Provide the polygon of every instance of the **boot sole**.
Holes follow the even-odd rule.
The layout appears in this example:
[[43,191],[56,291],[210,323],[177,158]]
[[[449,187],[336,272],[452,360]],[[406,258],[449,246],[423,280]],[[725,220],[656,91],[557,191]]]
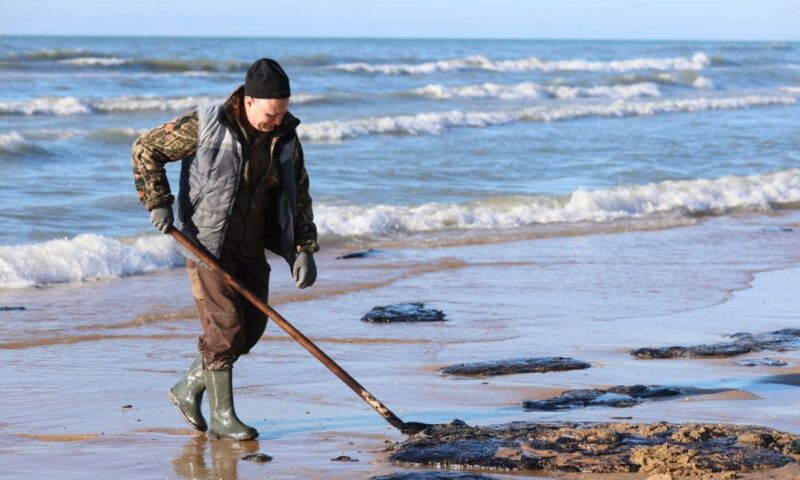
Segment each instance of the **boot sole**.
[[233,435],[225,435],[219,434],[209,430],[207,433],[208,437],[219,439],[228,439],[238,441],[246,441],[258,439],[259,433],[257,430],[253,436],[245,435],[239,435],[241,436]]
[[195,429],[202,432],[207,432],[207,426],[199,425],[192,421],[186,414],[181,407],[179,400],[175,396],[171,390],[168,393],[168,397],[177,408],[182,418],[190,425]]

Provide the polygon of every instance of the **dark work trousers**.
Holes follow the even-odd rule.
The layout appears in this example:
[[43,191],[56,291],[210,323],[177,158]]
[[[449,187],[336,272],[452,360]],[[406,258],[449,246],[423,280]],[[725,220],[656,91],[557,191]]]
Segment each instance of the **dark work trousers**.
[[[222,277],[187,259],[187,271],[200,320],[203,328],[203,333],[199,338],[198,347],[203,356],[205,370],[229,370],[240,355],[246,354],[257,344],[265,329],[268,317],[227,284]],[[228,249],[224,249],[218,261],[225,270],[264,301],[268,301],[268,288],[270,268],[263,253],[256,255],[243,255]]]

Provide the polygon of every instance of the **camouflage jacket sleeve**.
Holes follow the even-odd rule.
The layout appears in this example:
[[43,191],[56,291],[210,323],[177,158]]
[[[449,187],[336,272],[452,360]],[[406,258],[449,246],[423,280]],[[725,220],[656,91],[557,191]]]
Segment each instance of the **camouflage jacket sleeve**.
[[298,137],[295,143],[294,158],[297,192],[297,217],[295,220],[295,239],[298,253],[303,251],[311,253],[317,252],[319,248],[317,241],[317,229],[313,220],[312,201],[309,191],[309,178],[304,165],[304,158],[302,146]]
[[175,161],[191,156],[196,152],[199,123],[196,110],[181,116],[170,122],[155,128],[140,136],[134,143],[132,147],[132,155],[133,173],[135,185],[139,199],[148,210],[173,204],[175,198],[171,193],[164,165],[168,162]]

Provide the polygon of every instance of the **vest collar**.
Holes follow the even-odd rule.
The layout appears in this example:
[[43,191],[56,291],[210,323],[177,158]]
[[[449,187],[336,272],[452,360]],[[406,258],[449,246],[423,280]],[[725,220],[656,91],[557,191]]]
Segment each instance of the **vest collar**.
[[[244,96],[244,85],[241,85],[233,92],[223,104],[220,113],[218,120],[225,125],[237,131],[243,128],[243,123],[238,121],[241,113],[242,103]],[[281,136],[289,132],[293,132],[300,123],[299,119],[287,111],[282,120],[281,124],[274,129],[272,133],[277,136]]]

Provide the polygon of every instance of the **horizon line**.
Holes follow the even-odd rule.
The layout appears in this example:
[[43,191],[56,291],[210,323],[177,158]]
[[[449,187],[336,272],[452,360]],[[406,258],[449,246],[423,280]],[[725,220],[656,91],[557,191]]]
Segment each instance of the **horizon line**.
[[424,37],[385,37],[363,36],[258,36],[242,35],[217,35],[149,34],[127,35],[104,34],[34,33],[6,33],[0,32],[0,38],[19,37],[84,38],[180,38],[187,39],[192,38],[215,39],[263,39],[286,40],[421,40],[484,41],[549,41],[582,42],[600,41],[615,42],[709,42],[798,43],[800,39],[786,39],[774,38],[752,39],[716,38],[577,38],[553,37]]

